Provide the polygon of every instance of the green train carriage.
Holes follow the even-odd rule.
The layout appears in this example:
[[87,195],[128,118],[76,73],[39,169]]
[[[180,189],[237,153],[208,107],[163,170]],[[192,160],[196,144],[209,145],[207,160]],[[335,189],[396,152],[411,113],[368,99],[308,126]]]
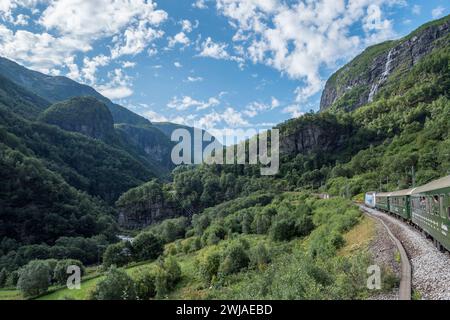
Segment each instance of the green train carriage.
[[377,208],[377,209],[389,212],[389,200],[388,195],[389,197],[390,192],[386,192],[384,193],[376,193],[376,201],[375,208]]
[[450,236],[449,232],[450,226],[450,176],[449,176],[433,181],[423,186],[413,189],[411,196],[411,210],[412,222],[423,230],[434,239],[436,245],[440,250],[442,245],[443,247],[450,251]]
[[409,189],[401,190],[389,193],[388,197],[389,205],[389,209],[388,211],[396,215],[397,215],[406,220],[411,220],[411,210],[410,199],[412,192],[416,189],[412,188],[413,189]]

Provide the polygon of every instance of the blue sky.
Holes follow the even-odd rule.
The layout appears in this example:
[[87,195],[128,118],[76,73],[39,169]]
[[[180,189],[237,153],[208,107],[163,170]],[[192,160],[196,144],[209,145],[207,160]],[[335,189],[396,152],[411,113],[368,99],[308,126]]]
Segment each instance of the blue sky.
[[318,110],[321,91],[327,78],[335,71],[369,45],[405,35],[423,23],[448,14],[450,7],[448,1],[440,0],[417,1],[407,0],[334,0],[312,1],[302,0],[159,0],[155,1],[135,0],[0,0],[0,54],[31,68],[54,75],[63,75],[92,86],[113,100],[154,121],[169,121],[202,127],[211,130],[223,128],[266,128],[311,110]]

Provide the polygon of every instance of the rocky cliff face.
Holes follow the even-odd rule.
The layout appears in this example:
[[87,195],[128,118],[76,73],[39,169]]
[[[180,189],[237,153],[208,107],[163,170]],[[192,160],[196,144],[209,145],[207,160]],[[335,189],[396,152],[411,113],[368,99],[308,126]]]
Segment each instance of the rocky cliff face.
[[422,58],[429,53],[438,45],[440,41],[445,41],[448,37],[450,25],[450,15],[440,20],[434,21],[421,27],[405,38],[395,41],[386,42],[369,48],[356,58],[333,75],[327,82],[321,98],[320,111],[326,110],[332,107],[349,111],[353,110],[365,104],[373,101],[377,95],[393,74],[397,76],[407,72]]
[[120,197],[116,203],[116,206],[119,211],[119,224],[123,227],[129,229],[143,228],[153,223],[177,216],[180,216],[182,212],[178,203],[172,193],[164,189],[163,185],[155,180],[152,180],[138,187],[129,190]]
[[314,117],[310,115],[306,115],[297,119],[293,119],[280,126],[281,131],[280,144],[280,150],[281,154],[291,155],[302,154],[308,154],[314,152],[332,152],[345,145],[346,141],[351,137],[355,129],[351,122],[345,123],[341,122],[332,114],[321,114],[320,116]]
[[175,166],[171,160],[171,153],[173,146],[173,144],[165,134],[152,125],[136,126],[125,124],[115,125],[116,131],[122,142],[123,147],[130,152],[144,158],[150,166],[154,167],[155,171],[161,177],[168,175]]
[[119,217],[118,221],[121,227],[128,229],[141,229],[146,227],[154,223],[159,222],[163,220],[175,217],[178,215],[176,208],[170,205],[166,204],[162,202],[148,202],[145,206],[132,208],[120,209],[119,212]]

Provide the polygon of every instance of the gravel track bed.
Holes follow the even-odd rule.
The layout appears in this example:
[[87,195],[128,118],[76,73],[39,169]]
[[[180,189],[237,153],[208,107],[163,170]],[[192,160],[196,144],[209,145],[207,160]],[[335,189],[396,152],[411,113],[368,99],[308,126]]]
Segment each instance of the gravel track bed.
[[[375,235],[371,242],[369,246],[369,250],[376,264],[390,269],[399,279],[401,274],[401,267],[399,263],[395,260],[395,255],[397,251],[397,248],[385,228],[379,220],[372,218],[375,223]],[[374,296],[369,299],[371,300],[399,300],[399,291],[397,287],[393,292],[389,293],[382,293]]]
[[400,240],[408,254],[412,268],[412,286],[414,290],[419,292],[422,299],[429,300],[450,300],[450,254],[439,252],[434,246],[432,242],[428,239],[424,238],[420,232],[411,226],[387,214],[374,210],[370,210],[370,213],[382,219],[388,226],[396,237]]

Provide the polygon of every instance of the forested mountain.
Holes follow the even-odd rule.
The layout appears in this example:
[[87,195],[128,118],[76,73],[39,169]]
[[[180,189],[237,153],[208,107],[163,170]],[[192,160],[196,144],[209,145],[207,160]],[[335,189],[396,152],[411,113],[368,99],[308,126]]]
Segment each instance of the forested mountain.
[[90,86],[80,84],[68,78],[60,76],[49,76],[36,71],[30,70],[10,60],[0,57],[0,74],[7,78],[16,84],[43,98],[51,103],[55,103],[75,97],[86,96],[91,96],[106,104],[112,115],[115,123],[126,123],[138,125],[150,124],[150,121],[138,115],[119,105],[112,102],[107,98],[103,96]]
[[448,16],[439,20],[433,21],[424,25],[409,35],[399,40],[385,42],[368,48],[352,61],[332,75],[327,82],[321,98],[320,110],[324,111],[330,108],[352,110],[374,101],[383,89],[396,82],[409,73],[413,67],[434,50],[448,44],[448,35],[450,27],[450,20]]

